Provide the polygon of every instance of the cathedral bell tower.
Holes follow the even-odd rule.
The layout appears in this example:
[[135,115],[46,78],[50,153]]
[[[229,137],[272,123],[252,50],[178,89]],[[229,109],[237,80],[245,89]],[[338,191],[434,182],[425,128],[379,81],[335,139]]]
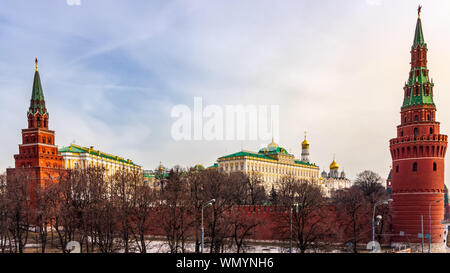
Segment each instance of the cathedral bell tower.
[[302,147],[301,160],[303,162],[309,163],[310,162],[309,157],[309,142],[308,142],[306,137],[306,133],[305,131],[305,136],[304,140],[301,144]]

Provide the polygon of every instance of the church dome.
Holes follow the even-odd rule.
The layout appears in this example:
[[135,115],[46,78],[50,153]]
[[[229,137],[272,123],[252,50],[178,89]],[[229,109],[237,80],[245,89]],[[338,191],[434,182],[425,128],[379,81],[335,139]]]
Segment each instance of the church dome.
[[330,165],[330,170],[335,170],[339,169],[339,166],[335,160],[334,159]]
[[270,144],[269,143],[267,147],[271,148],[275,148],[280,146],[278,144],[274,142],[273,138],[272,137],[272,142]]
[[309,147],[309,143],[305,137],[305,139],[301,144],[303,149],[304,148],[308,148]]

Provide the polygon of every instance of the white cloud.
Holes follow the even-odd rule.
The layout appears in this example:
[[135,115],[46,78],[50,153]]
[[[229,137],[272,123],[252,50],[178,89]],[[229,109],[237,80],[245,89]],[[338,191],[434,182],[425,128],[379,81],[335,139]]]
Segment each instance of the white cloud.
[[67,5],[72,6],[80,6],[81,4],[81,0],[66,0]]

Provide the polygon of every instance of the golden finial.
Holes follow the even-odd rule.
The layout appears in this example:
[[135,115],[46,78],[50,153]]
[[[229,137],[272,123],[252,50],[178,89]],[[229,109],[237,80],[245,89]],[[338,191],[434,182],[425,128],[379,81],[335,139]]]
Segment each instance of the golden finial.
[[418,7],[418,17],[420,20],[420,15],[422,7],[420,4]]
[[35,61],[35,66],[37,72],[38,70],[38,60],[36,56]]
[[307,135],[307,131],[304,131],[304,137],[306,141]]

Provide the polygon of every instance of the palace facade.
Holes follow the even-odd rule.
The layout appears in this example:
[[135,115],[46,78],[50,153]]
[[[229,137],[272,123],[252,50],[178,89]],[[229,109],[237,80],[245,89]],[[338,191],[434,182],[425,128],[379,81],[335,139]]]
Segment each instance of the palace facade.
[[295,159],[294,155],[288,153],[285,149],[281,147],[273,141],[266,147],[262,148],[257,152],[243,150],[239,152],[220,157],[215,165],[209,168],[216,169],[221,172],[234,172],[239,171],[249,175],[257,175],[261,177],[266,190],[270,190],[273,186],[284,177],[289,176],[299,180],[306,180],[314,182],[319,182],[319,167],[315,164],[309,162],[309,144],[306,138],[302,143],[302,160]]
[[90,167],[105,167],[107,175],[112,175],[119,171],[125,171],[130,172],[137,171],[141,172],[142,168],[129,159],[125,159],[121,157],[103,152],[95,149],[91,146],[90,148],[82,147],[77,145],[71,144],[70,146],[64,147],[58,150],[63,159],[64,168],[69,169],[73,169],[80,168],[82,169]]

